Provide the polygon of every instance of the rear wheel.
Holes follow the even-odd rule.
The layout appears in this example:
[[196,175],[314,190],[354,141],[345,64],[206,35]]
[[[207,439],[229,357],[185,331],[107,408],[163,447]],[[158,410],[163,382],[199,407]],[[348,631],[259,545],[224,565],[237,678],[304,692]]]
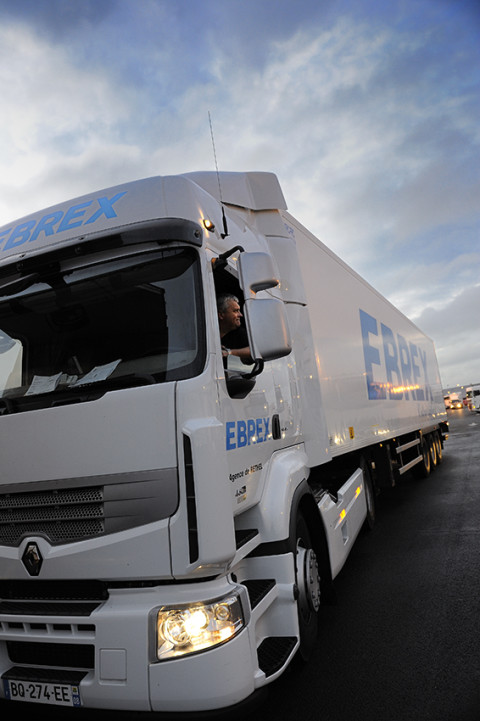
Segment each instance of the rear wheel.
[[299,627],[299,637],[300,643],[299,654],[304,661],[308,660],[315,646],[318,632],[318,614],[320,606],[320,577],[317,558],[312,542],[308,526],[302,513],[298,511],[296,517],[295,530],[290,539],[290,544],[294,555],[295,569],[296,593]]
[[412,472],[415,478],[419,479],[428,477],[430,473],[431,469],[431,461],[430,450],[429,445],[426,438],[422,436],[420,446],[420,452],[423,459],[413,467]]
[[435,440],[435,434],[433,433],[428,436],[428,442],[430,454],[431,467],[431,471],[435,470],[438,463],[437,446]]
[[435,431],[434,437],[434,441],[436,446],[437,454],[437,464],[441,463],[443,459],[442,445],[439,433]]

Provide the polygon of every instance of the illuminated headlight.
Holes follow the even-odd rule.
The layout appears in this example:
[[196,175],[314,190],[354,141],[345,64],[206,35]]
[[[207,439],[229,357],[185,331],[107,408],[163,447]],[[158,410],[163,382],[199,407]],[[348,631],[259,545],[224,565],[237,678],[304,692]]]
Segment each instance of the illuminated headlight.
[[158,660],[169,659],[211,648],[232,638],[243,628],[244,623],[241,605],[239,600],[235,595],[206,604],[194,604],[190,606],[164,607],[158,612],[157,623],[157,654]]

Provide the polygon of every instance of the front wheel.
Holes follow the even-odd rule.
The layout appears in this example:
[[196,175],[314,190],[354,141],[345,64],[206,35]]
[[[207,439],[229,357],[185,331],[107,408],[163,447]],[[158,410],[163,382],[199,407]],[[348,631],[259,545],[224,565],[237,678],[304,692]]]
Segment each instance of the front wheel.
[[297,604],[300,643],[299,654],[304,661],[308,660],[315,646],[318,632],[318,614],[320,606],[320,576],[316,554],[312,542],[308,526],[302,513],[298,510],[295,525],[295,532],[291,535],[290,544],[294,555],[295,569],[295,589]]

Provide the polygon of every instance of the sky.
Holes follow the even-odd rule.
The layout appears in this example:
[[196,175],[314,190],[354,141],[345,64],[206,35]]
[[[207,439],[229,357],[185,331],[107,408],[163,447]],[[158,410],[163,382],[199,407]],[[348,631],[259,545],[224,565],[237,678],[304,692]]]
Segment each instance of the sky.
[[0,0],[0,225],[78,195],[143,177],[215,169],[209,121],[211,117],[218,167],[224,171],[268,170],[278,175],[290,212],[434,340],[444,389],[480,382],[480,2],[476,0],[155,0]]

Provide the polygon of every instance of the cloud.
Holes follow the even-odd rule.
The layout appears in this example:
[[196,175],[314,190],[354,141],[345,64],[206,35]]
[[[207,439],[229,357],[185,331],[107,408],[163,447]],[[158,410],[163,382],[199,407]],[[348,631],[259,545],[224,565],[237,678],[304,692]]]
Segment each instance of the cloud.
[[480,325],[480,284],[463,289],[448,303],[441,310],[430,307],[425,308],[417,320],[417,324],[435,341],[444,387],[458,383],[480,383],[480,337],[479,333]]
[[[395,4],[383,3],[372,18],[345,0],[335,16],[337,4],[281,3],[285,11],[270,21],[278,2],[244,2],[202,2],[202,13],[196,3],[110,0],[95,14],[96,3],[47,2],[14,4],[0,1],[0,90],[2,94],[2,136],[0,140],[0,223],[94,189],[145,176],[215,168],[207,112],[212,113],[218,162],[222,170],[272,170],[278,174],[291,212],[381,292],[422,325],[447,308],[460,311],[458,298],[477,281],[480,262],[478,247],[480,165],[479,104],[476,33],[465,24],[464,5],[428,2]],[[445,330],[437,323],[434,339],[447,349]],[[427,305],[434,315],[422,316]]]
[[[59,199],[58,193],[68,192],[69,180],[76,174],[80,181],[77,185],[94,182],[95,174],[93,165],[86,162],[96,148],[110,148],[114,162],[118,151],[128,154],[122,144],[114,151],[112,140],[116,128],[130,112],[128,99],[111,85],[107,73],[92,73],[72,65],[64,48],[52,45],[32,32],[27,26],[15,25],[0,27],[0,54],[3,130],[0,145],[1,171],[0,214],[4,222],[15,217],[16,211],[30,199],[32,210]],[[57,184],[50,185],[50,180],[61,172],[64,178]]]
[[455,295],[455,297],[441,309],[437,309],[430,307],[426,307],[418,317],[418,322],[423,324],[431,333],[436,334],[444,333],[448,335],[454,335],[466,331],[471,338],[471,332],[477,326],[480,330],[480,283],[474,286],[463,289]]

